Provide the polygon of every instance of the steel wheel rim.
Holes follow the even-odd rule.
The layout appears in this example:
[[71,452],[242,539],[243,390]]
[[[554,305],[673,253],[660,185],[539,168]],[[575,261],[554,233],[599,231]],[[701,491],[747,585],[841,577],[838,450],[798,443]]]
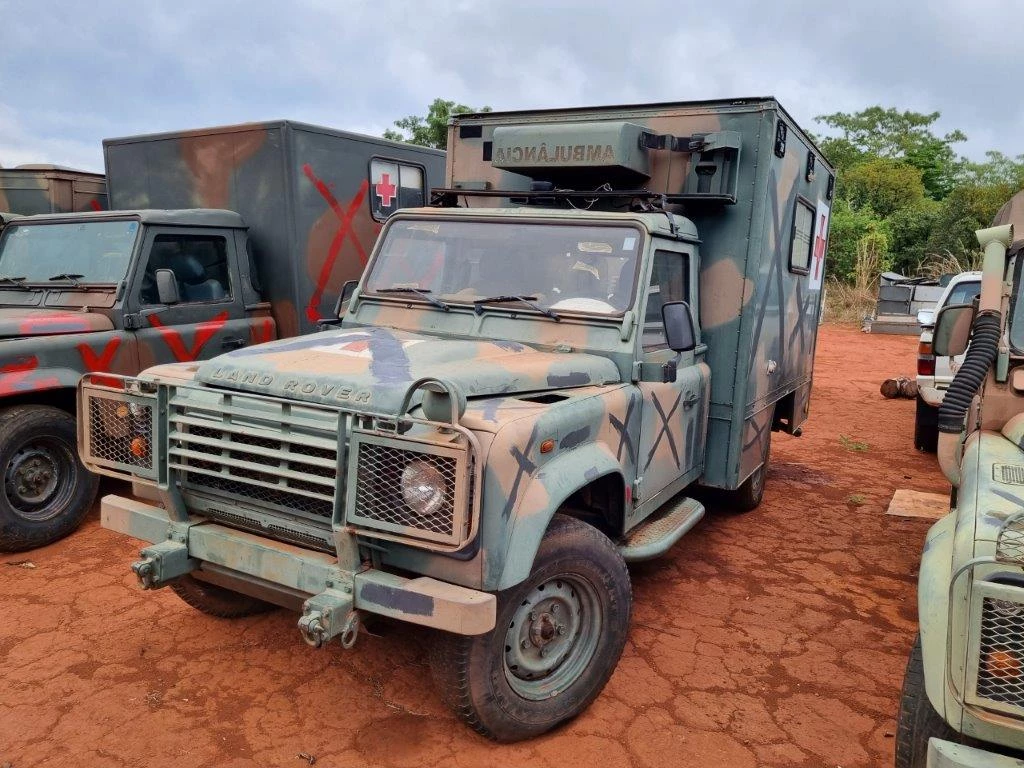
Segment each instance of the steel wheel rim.
[[3,488],[6,499],[13,512],[23,519],[40,522],[54,518],[63,512],[70,500],[72,493],[72,484],[70,480],[74,471],[74,460],[68,447],[58,440],[50,437],[38,437],[26,442],[17,449],[8,461],[3,473]]
[[506,633],[503,661],[504,673],[509,686],[522,698],[537,701],[552,698],[562,693],[580,678],[595,655],[602,625],[602,605],[597,590],[588,580],[578,575],[563,575],[551,578],[532,588],[516,609]]

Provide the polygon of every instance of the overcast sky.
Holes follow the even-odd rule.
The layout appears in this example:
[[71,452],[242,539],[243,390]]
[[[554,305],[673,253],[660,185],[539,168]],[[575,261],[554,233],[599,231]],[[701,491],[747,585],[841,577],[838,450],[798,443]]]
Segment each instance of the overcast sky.
[[377,135],[401,115],[421,114],[435,96],[506,109],[775,95],[806,128],[819,113],[857,110],[873,104],[942,113],[942,129],[963,129],[970,138],[960,151],[978,159],[990,147],[1014,155],[1024,153],[1024,56],[1014,38],[1024,27],[1022,0],[861,0],[837,3],[826,0],[717,0],[702,3],[617,0],[527,2],[354,0],[129,2],[32,0],[0,0],[0,164],[7,166],[39,161],[102,171],[102,138],[277,118],[295,119]]

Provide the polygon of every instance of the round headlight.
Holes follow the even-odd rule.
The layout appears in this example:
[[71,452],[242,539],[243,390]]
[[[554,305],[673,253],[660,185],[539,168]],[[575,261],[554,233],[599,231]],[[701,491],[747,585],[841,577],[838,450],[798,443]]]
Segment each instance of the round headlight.
[[435,514],[440,511],[444,504],[448,489],[446,481],[441,471],[427,461],[417,460],[409,463],[403,471],[401,479],[401,490],[404,503],[418,516],[423,517]]

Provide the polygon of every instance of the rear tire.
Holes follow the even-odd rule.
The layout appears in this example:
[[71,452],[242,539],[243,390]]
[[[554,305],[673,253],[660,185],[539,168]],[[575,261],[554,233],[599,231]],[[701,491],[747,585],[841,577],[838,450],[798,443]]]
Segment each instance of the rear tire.
[[938,440],[938,409],[928,404],[918,394],[916,401],[914,436],[914,445],[916,449],[930,453],[936,453]]
[[76,424],[73,415],[54,407],[34,405],[12,407],[0,413],[0,552],[16,552],[41,547],[65,537],[78,528],[90,510],[97,493],[99,478],[84,467],[78,457]]
[[173,592],[187,604],[203,613],[220,618],[240,618],[273,610],[276,606],[261,600],[200,580],[188,574],[173,580],[169,585]]
[[741,513],[749,512],[757,508],[762,501],[770,460],[771,432],[769,431],[765,445],[762,463],[746,481],[736,490],[722,492],[722,497],[729,511]]
[[960,743],[963,738],[948,725],[932,706],[926,695],[920,635],[918,635],[909,657],[904,679],[898,718],[895,755],[895,768],[925,768],[927,761],[928,740],[933,737]]
[[496,627],[486,634],[468,637],[439,632],[431,649],[431,668],[443,698],[464,722],[483,735],[498,741],[513,742],[541,734],[584,711],[603,689],[620,658],[628,631],[632,601],[630,578],[623,559],[610,540],[593,527],[570,517],[556,515],[543,539],[534,562],[533,571],[524,582],[498,594]]

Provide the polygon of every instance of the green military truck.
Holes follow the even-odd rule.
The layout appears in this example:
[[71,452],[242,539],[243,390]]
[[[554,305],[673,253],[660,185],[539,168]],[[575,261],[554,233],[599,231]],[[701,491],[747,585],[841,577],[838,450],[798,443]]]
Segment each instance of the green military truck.
[[936,356],[966,355],[942,401],[938,416],[938,460],[952,487],[950,513],[928,530],[917,584],[920,634],[911,652],[904,681],[898,727],[895,765],[900,768],[1018,768],[1024,764],[1024,293],[1024,240],[1013,239],[1024,234],[1024,191],[1002,208],[992,228],[977,232],[984,253],[980,296],[974,303],[945,306],[937,316],[932,342]]
[[[63,212],[21,217],[0,216],[0,551],[23,550],[52,542],[77,528],[95,498],[98,478],[81,466],[75,446],[75,387],[84,373],[134,374],[154,365],[197,361],[233,349],[314,330],[320,317],[330,317],[343,281],[359,277],[382,221],[401,206],[422,206],[429,187],[443,174],[443,152],[295,123],[275,122],[110,140],[103,142],[112,211]],[[7,203],[26,203],[7,192]]]
[[80,389],[80,451],[90,469],[149,484],[161,503],[107,495],[101,502],[103,526],[149,543],[133,568],[144,588],[169,586],[189,604],[214,616],[240,616],[276,604],[298,609],[301,635],[311,645],[354,643],[364,614],[378,614],[433,628],[432,670],[446,699],[469,725],[494,739],[515,740],[539,734],[582,711],[598,695],[622,654],[633,600],[626,563],[658,556],[700,520],[705,508],[687,492],[698,483],[723,490],[736,510],[756,507],[763,491],[773,429],[798,434],[808,411],[834,171],[778,102],[769,98],[627,107],[462,115],[449,124],[446,188],[433,190],[431,208],[401,211],[387,221],[338,329],[228,353],[201,364],[158,368],[118,381],[86,377]]
[[48,213],[63,213],[106,210],[108,205],[105,177],[101,174],[81,171],[54,165],[34,164],[0,169],[0,212],[19,215],[34,215]]

